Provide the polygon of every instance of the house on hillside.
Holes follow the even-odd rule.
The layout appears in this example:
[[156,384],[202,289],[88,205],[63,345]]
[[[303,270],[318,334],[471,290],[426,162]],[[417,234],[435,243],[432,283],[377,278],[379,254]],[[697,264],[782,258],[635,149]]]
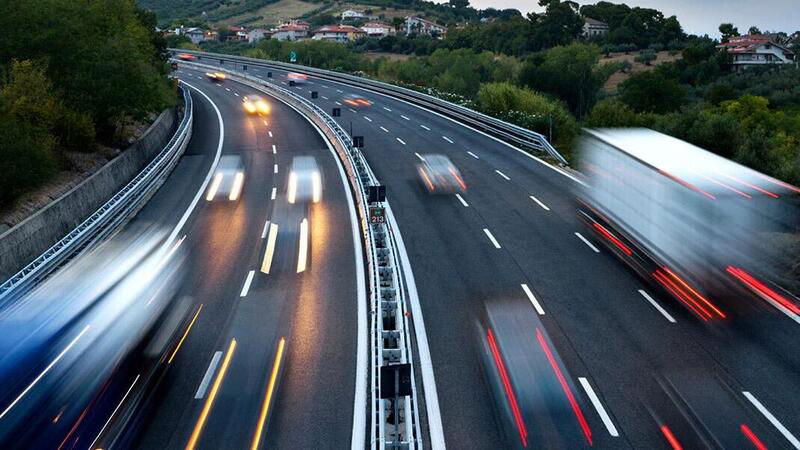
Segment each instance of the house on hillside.
[[366,36],[365,32],[359,28],[347,25],[327,25],[314,30],[312,38],[314,40],[324,40],[345,43]]
[[776,43],[769,38],[769,36],[761,34],[745,35],[731,38],[729,42],[721,43],[716,47],[721,51],[727,51],[731,56],[733,65],[736,71],[743,70],[749,67],[753,67],[771,65],[794,64],[795,55],[787,46]]
[[230,41],[249,41],[249,36],[247,31],[245,28],[237,26],[231,26],[227,28],[230,30],[231,34],[228,35],[227,40]]
[[358,11],[352,10],[346,10],[341,13],[341,18],[343,21],[346,20],[350,20],[361,19],[365,18],[365,17],[364,13]]
[[205,32],[203,29],[196,27],[191,27],[183,29],[181,34],[189,38],[192,43],[197,44],[205,40]]
[[248,43],[254,43],[264,39],[269,39],[272,35],[272,31],[260,28],[255,28],[248,32]]
[[584,37],[589,38],[598,37],[606,35],[609,31],[609,26],[604,22],[588,17],[584,17],[583,33],[582,34]]
[[385,24],[377,22],[370,22],[365,24],[360,28],[370,37],[383,37],[395,34],[394,28],[390,25]]
[[273,31],[272,38],[282,41],[294,41],[306,39],[309,37],[308,26],[294,24],[288,23],[283,24]]
[[408,16],[406,19],[406,35],[415,34],[435,36],[443,36],[447,31],[446,27],[437,24],[431,21],[415,16]]

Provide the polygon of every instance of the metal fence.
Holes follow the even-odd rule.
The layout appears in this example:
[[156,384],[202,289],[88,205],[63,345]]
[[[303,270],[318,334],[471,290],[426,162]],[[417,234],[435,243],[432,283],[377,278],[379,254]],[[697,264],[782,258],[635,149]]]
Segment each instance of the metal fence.
[[110,199],[75,228],[25,267],[0,285],[0,307],[4,306],[28,292],[55,270],[92,245],[109,237],[130,217],[136,213],[155,192],[163,179],[172,169],[182,154],[191,136],[192,128],[192,100],[186,88],[182,88],[184,107],[183,117],[176,131],[168,143],[144,169]]

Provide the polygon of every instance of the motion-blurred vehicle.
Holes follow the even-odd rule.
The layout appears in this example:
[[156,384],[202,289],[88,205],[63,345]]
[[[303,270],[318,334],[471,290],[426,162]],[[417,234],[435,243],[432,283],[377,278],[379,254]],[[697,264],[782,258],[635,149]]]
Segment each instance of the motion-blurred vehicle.
[[220,159],[214,175],[208,189],[206,196],[207,201],[223,200],[232,201],[237,201],[240,199],[245,177],[245,170],[242,158],[238,155],[223,155]]
[[287,198],[289,203],[304,202],[310,201],[314,203],[320,203],[322,192],[322,177],[315,158],[311,156],[295,156],[292,161],[289,177],[287,193]]
[[243,105],[246,112],[250,114],[256,114],[265,115],[270,113],[271,109],[270,104],[266,100],[259,96],[253,95],[249,95],[244,97],[243,98]]
[[[760,308],[769,304],[789,315],[800,313],[795,299],[778,285],[784,250],[775,244],[777,236],[795,233],[798,218],[796,206],[799,189],[672,137],[646,129],[612,130],[613,129],[588,130],[581,143],[580,168],[586,176],[585,184],[578,189],[579,215],[598,240],[645,278],[655,283],[704,321],[727,318],[732,311]],[[745,303],[742,299],[758,300]]]
[[226,74],[225,74],[221,72],[206,72],[206,76],[210,81],[215,82],[219,82],[223,81],[227,78]]
[[592,432],[587,422],[579,392],[541,323],[527,302],[505,301],[487,303],[485,324],[479,324],[482,362],[507,445],[501,448],[528,449],[575,449],[591,447],[593,442]]
[[442,194],[460,192],[465,192],[467,187],[460,172],[448,157],[440,154],[428,154],[423,156],[423,161],[418,166],[418,173],[422,184],[430,194]]
[[648,390],[648,395],[644,399],[644,405],[664,440],[670,448],[701,449],[742,449],[747,448],[762,449],[783,447],[782,438],[774,433],[772,428],[764,423],[758,410],[742,395],[740,390],[725,382],[718,376],[705,370],[677,369],[655,377],[657,389]]
[[198,58],[194,55],[186,53],[181,53],[176,56],[179,58],[179,59],[187,61],[193,61],[197,59]]
[[373,103],[369,100],[362,96],[355,94],[349,94],[343,97],[342,102],[350,106],[358,109],[359,108],[370,107]]
[[173,71],[178,69],[178,67],[179,67],[177,62],[172,62],[170,65]]
[[288,73],[287,75],[287,79],[296,83],[294,84],[303,84],[308,80],[308,76],[306,74],[296,73]]
[[104,427],[135,377],[140,388],[157,369],[166,366],[162,358],[177,347],[177,337],[185,323],[189,306],[175,297],[176,286],[180,284],[182,257],[180,241],[164,246],[164,232],[144,233],[132,239],[119,239],[106,243],[71,262],[25,297],[0,312],[3,328],[0,338],[0,448],[97,448],[89,445]]

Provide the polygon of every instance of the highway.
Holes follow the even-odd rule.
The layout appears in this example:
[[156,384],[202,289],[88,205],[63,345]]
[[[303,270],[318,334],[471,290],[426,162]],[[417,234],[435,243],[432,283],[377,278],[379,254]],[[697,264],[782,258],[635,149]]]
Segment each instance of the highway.
[[[594,445],[601,448],[652,448],[669,446],[645,405],[660,405],[657,377],[689,379],[689,384],[701,385],[708,378],[727,386],[735,403],[762,441],[788,446],[787,437],[760,409],[768,410],[787,430],[800,430],[800,420],[795,399],[800,390],[797,324],[783,315],[754,311],[715,325],[702,324],[667,295],[635,276],[600,245],[578,222],[572,195],[575,178],[504,144],[437,115],[369,91],[311,78],[310,84],[296,86],[298,93],[320,92],[317,103],[327,109],[342,108],[339,124],[365,138],[365,155],[379,179],[388,187],[388,197],[403,235],[421,304],[428,337],[446,443],[450,448],[496,448],[508,444],[498,425],[480,361],[479,339],[473,324],[485,314],[486,305],[500,300],[526,303],[537,312],[580,391],[578,396],[594,438]],[[450,157],[461,171],[470,189],[462,196],[429,197],[420,187],[414,167],[425,153],[442,153]],[[374,102],[373,106],[356,110],[341,102],[345,94],[357,93]],[[249,73],[266,79],[266,70],[250,66]],[[285,74],[273,69],[275,82],[286,83]],[[597,396],[592,402],[586,386]],[[604,421],[598,407],[608,414]]]
[[[574,193],[581,177],[437,114],[364,89],[312,77],[291,88],[285,71],[249,65],[247,72],[310,98],[328,112],[340,108],[339,125],[364,139],[364,156],[386,190],[398,238],[408,297],[420,307],[410,316],[425,448],[442,441],[451,449],[542,448],[677,448],[667,424],[677,433],[691,427],[692,418],[706,427],[694,433],[708,440],[682,448],[800,448],[800,357],[796,318],[752,305],[731,309],[725,321],[702,322],[659,288],[630,272],[578,218]],[[367,415],[366,404],[357,404],[356,387],[358,346],[359,302],[365,301],[363,249],[351,193],[336,157],[313,125],[290,107],[259,92],[271,105],[270,114],[245,114],[241,100],[258,92],[231,79],[213,82],[200,70],[181,64],[175,75],[191,90],[195,108],[194,134],[177,167],[145,207],[113,239],[133,239],[158,224],[186,254],[175,296],[190,305],[179,342],[133,414],[116,448],[286,448],[297,449],[362,447],[353,419]],[[420,183],[416,167],[429,154],[445,154],[458,167],[469,189],[460,194],[429,195]],[[322,173],[322,202],[314,204],[287,201],[289,170],[294,156],[314,156]],[[240,200],[206,199],[221,156],[240,155],[245,174]],[[537,415],[526,427],[506,423],[507,409],[518,414],[511,385],[547,399],[547,408],[537,409],[521,394],[522,412]],[[539,358],[528,379],[508,379],[497,360],[519,365],[529,354]],[[119,386],[137,385],[136,371],[119,371]],[[371,106],[351,107],[345,100],[354,93],[371,101]],[[422,370],[431,366],[436,387]],[[89,444],[85,437],[77,436],[74,444]],[[91,447],[106,448],[102,439]],[[121,397],[113,388],[106,396]]]
[[[270,116],[248,116],[242,111],[241,96],[254,93],[243,86],[217,85],[206,80],[180,75],[191,86],[196,105],[195,134],[177,170],[131,225],[139,221],[169,222],[175,210],[191,202],[217,153],[243,155],[247,174],[239,203],[201,201],[181,231],[188,256],[185,280],[178,293],[193,300],[197,317],[154,395],[134,443],[141,448],[184,448],[190,443],[197,448],[242,448],[250,446],[258,434],[260,446],[288,448],[343,447],[350,444],[356,355],[340,350],[356,347],[356,252],[348,197],[332,153],[311,125],[291,109],[274,100]],[[297,155],[315,155],[324,174],[322,203],[313,205],[289,204],[286,199],[286,184],[291,158]],[[302,221],[308,222],[307,266],[300,272]],[[265,403],[271,376],[276,364],[281,366],[270,404]],[[282,339],[282,358],[277,358]]]

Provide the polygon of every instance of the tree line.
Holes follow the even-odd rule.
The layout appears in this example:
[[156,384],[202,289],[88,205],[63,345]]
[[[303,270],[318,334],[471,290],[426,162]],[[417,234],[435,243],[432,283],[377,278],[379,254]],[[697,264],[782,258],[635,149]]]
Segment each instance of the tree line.
[[78,2],[67,0],[9,0],[4,3],[0,24],[4,34],[0,42],[0,173],[0,207],[7,207],[23,193],[45,182],[69,163],[64,152],[93,152],[98,144],[110,146],[124,144],[126,137],[119,132],[128,121],[142,121],[152,113],[174,104],[176,97],[175,85],[167,79],[166,43],[155,31],[155,16],[137,8],[133,0],[89,0]]

